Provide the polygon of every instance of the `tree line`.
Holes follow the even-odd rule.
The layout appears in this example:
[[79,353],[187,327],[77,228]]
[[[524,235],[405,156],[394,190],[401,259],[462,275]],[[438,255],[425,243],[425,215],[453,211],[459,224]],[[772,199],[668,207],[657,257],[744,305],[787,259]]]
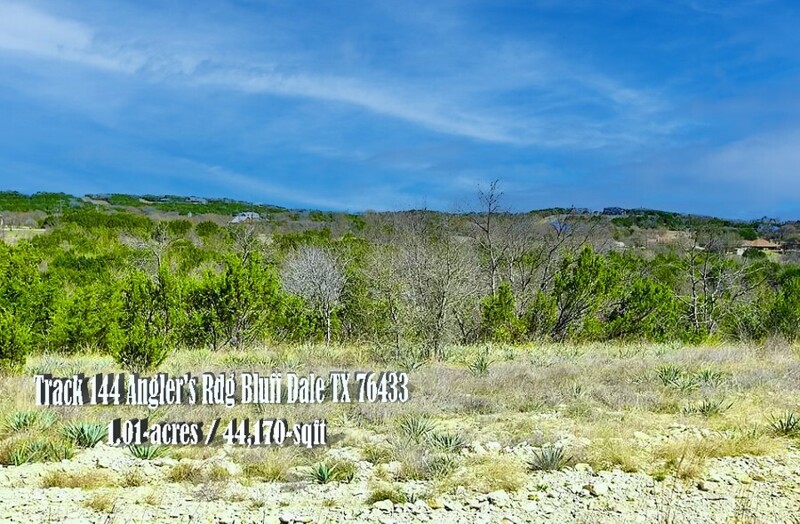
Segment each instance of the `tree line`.
[[13,246],[0,243],[0,367],[19,368],[32,351],[71,353],[97,351],[110,353],[128,370],[154,369],[175,348],[243,348],[258,343],[318,341],[377,345],[389,359],[442,359],[448,344],[471,344],[487,341],[516,344],[538,341],[677,341],[697,343],[712,339],[759,340],[775,334],[794,341],[800,334],[800,266],[774,262],[762,256],[737,257],[723,248],[722,234],[712,228],[695,231],[671,245],[654,250],[617,250],[593,222],[567,212],[536,221],[505,212],[495,183],[480,195],[480,212],[453,214],[419,211],[371,215],[357,232],[335,235],[325,226],[280,233],[261,223],[225,225],[181,219],[156,221],[141,215],[84,208],[67,210],[47,218],[48,233]]

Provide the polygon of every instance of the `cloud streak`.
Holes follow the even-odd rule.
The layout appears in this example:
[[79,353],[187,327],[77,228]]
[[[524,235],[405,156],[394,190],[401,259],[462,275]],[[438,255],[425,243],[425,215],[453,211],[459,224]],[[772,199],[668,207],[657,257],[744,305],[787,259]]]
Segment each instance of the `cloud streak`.
[[[546,60],[539,60],[540,52],[528,52],[504,64],[501,71],[493,71],[494,64],[480,71],[487,84],[481,92],[481,81],[475,77],[462,88],[451,82],[440,90],[435,80],[430,87],[399,77],[372,80],[355,76],[328,75],[311,72],[313,65],[292,72],[278,59],[268,63],[243,59],[232,61],[223,56],[196,56],[171,49],[169,43],[164,46],[99,39],[96,30],[84,23],[51,15],[35,8],[16,3],[1,2],[0,10],[0,51],[25,54],[39,59],[56,60],[96,69],[139,77],[147,81],[230,90],[246,94],[266,94],[344,104],[379,115],[397,119],[438,133],[518,146],[561,147],[600,147],[612,142],[636,142],[636,136],[620,131],[624,123],[653,113],[654,102],[648,95],[598,74],[574,74],[549,54]],[[610,102],[618,107],[620,121],[616,128],[572,117],[567,130],[554,116],[542,114],[559,91],[563,91],[559,105],[583,98],[597,103]],[[498,94],[484,91],[492,88],[496,78],[517,78],[515,88],[528,88],[532,83],[549,91],[536,103],[512,114],[508,109],[478,110],[484,97]],[[525,69],[531,65],[529,57],[535,57],[533,74]],[[495,57],[488,57],[485,63],[492,64]]]

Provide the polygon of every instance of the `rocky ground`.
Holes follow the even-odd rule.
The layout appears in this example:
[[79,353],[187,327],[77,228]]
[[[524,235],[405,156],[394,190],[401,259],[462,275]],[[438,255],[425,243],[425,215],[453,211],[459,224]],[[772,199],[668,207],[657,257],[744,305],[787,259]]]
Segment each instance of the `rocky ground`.
[[[493,348],[484,370],[477,363],[476,348],[455,348],[446,362],[427,363],[408,374],[412,398],[406,403],[197,406],[163,406],[153,410],[138,406],[84,406],[41,409],[34,405],[33,374],[119,373],[107,356],[32,357],[24,374],[0,379],[0,523],[179,523],[362,522],[509,523],[800,524],[800,348],[778,343],[757,346],[684,347],[679,345]],[[159,457],[136,458],[132,452],[75,436],[73,429],[105,428],[110,419],[151,418],[153,422],[284,418],[302,422],[328,420],[329,445],[313,449],[185,446],[163,448]],[[287,348],[236,353],[181,352],[163,370],[175,377],[201,369],[211,372],[291,370],[321,374],[343,369],[386,369],[358,348]]]
[[[360,459],[358,449],[340,448],[328,452],[339,457],[350,456],[358,463],[358,475],[349,483],[312,484],[298,467],[297,482],[259,482],[241,477],[241,467],[230,458],[231,449],[219,449],[216,454],[202,460],[163,458],[148,461],[136,459],[124,450],[98,444],[95,448],[79,452],[72,460],[55,463],[0,467],[0,522],[100,523],[193,522],[245,523],[312,522],[380,522],[493,523],[497,522],[660,523],[800,523],[800,450],[791,448],[776,457],[729,457],[710,460],[701,476],[683,480],[673,476],[658,480],[644,473],[626,473],[618,469],[596,472],[586,463],[578,463],[561,471],[529,472],[524,486],[511,492],[499,490],[484,494],[457,486],[450,494],[396,504],[388,500],[367,503],[375,488],[376,466]],[[169,481],[166,474],[181,462],[230,473],[225,479],[199,484]],[[105,486],[92,489],[45,487],[47,477],[57,471],[90,478],[100,475],[109,480]],[[489,458],[510,455],[524,456],[532,450],[527,444],[505,449],[495,442],[474,443],[461,452],[466,455],[485,455]],[[424,481],[397,484],[405,493],[425,492]],[[673,428],[673,432],[693,432],[693,428]],[[393,463],[379,466],[391,472]]]

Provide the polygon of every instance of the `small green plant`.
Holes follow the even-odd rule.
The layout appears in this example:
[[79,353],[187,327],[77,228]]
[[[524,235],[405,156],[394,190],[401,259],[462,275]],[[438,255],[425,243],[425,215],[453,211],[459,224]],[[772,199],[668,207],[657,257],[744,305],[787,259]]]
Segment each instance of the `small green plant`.
[[427,477],[434,479],[446,477],[456,470],[459,464],[456,456],[449,454],[435,454],[427,457],[426,463]]
[[559,471],[568,465],[572,458],[567,456],[563,448],[555,446],[547,446],[533,452],[533,456],[528,462],[529,469],[533,471]]
[[698,405],[688,405],[682,410],[685,415],[698,414],[708,418],[719,415],[731,408],[733,403],[727,402],[723,399],[718,399],[714,400],[710,399],[703,399]]
[[55,412],[49,411],[44,411],[39,413],[37,423],[38,427],[44,430],[51,428],[55,424],[58,418]]
[[474,376],[479,377],[488,375],[489,370],[494,361],[489,358],[488,349],[478,354],[476,358],[468,363],[468,369]]
[[80,447],[85,448],[92,448],[107,437],[107,426],[101,424],[81,422],[70,422],[64,428],[64,436],[69,440],[73,442]]
[[467,446],[464,439],[460,434],[450,433],[431,432],[429,438],[430,441],[433,446],[443,451],[451,453],[457,453]]
[[392,447],[385,443],[368,443],[362,447],[361,452],[365,460],[369,461],[373,464],[378,464],[390,462],[392,459]]
[[4,460],[8,464],[17,466],[28,463],[39,462],[55,462],[71,459],[74,455],[74,450],[70,442],[41,440],[19,442],[8,451]]
[[154,445],[132,445],[128,447],[129,452],[135,457],[141,460],[152,460],[163,456],[166,454],[167,448],[162,446]]
[[358,472],[358,466],[354,462],[342,460],[335,463],[334,466],[336,470],[335,478],[338,481],[346,483],[350,483],[355,479]]
[[7,429],[11,432],[20,432],[31,428],[36,424],[39,417],[39,413],[34,411],[17,411],[8,416],[6,423]]
[[775,433],[782,436],[795,436],[800,435],[800,417],[793,412],[789,412],[777,417],[771,417],[770,426]]
[[663,385],[668,386],[674,385],[676,383],[682,378],[683,374],[682,370],[677,366],[670,364],[660,366],[657,371],[657,375]]
[[336,480],[336,465],[325,462],[319,462],[312,465],[309,473],[311,480],[319,484],[326,484],[335,480]]
[[350,461],[337,461],[333,462],[323,461],[312,465],[309,473],[311,480],[319,484],[324,484],[335,481],[348,483],[354,480],[358,470],[357,465]]
[[699,387],[699,383],[696,377],[690,376],[686,376],[671,385],[683,394],[687,394],[697,390]]
[[420,442],[426,438],[431,433],[436,429],[432,421],[426,415],[411,414],[401,418],[399,426],[403,434],[415,442]]
[[696,379],[703,384],[716,387],[722,385],[726,379],[726,375],[716,370],[710,368],[706,368],[699,371],[694,375]]
[[409,372],[416,371],[423,368],[426,363],[425,359],[414,351],[406,351],[396,359],[397,366],[404,371]]
[[46,447],[44,456],[46,461],[60,462],[60,461],[72,459],[74,455],[74,448],[70,442],[48,442]]
[[12,449],[8,454],[8,461],[11,465],[18,466],[22,465],[30,461],[32,457],[26,445]]
[[576,399],[580,399],[584,396],[585,392],[584,386],[581,384],[576,382],[571,384],[570,388],[571,396]]

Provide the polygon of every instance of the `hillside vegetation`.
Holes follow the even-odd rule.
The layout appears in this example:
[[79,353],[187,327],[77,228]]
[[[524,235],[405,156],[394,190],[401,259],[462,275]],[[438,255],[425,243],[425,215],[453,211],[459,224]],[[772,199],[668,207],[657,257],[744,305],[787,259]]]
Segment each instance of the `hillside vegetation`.
[[[315,341],[376,344],[394,358],[416,361],[442,357],[445,345],[490,342],[518,344],[534,341],[675,341],[699,343],[711,340],[758,341],[776,335],[792,342],[800,333],[800,267],[792,262],[793,252],[777,255],[749,249],[740,257],[734,250],[753,235],[791,237],[791,223],[742,223],[659,212],[615,210],[606,214],[560,208],[516,215],[500,211],[500,193],[494,187],[480,195],[481,212],[457,214],[416,211],[354,215],[289,210],[222,200],[113,195],[79,199],[61,194],[0,194],[5,224],[36,219],[44,234],[0,244],[0,363],[7,368],[19,368],[31,352],[79,353],[89,351],[112,355],[123,365],[152,370],[175,348],[241,348],[257,342]],[[234,215],[245,210],[259,214],[239,223],[231,223]]]
[[[481,212],[449,214],[426,211],[351,214],[270,209],[228,202],[234,208],[176,197],[188,212],[155,207],[174,197],[4,195],[5,235],[0,250],[0,467],[0,521],[97,522],[392,522],[797,523],[800,420],[800,360],[795,342],[800,332],[800,267],[793,262],[792,224],[767,220],[743,223],[649,211],[553,209],[514,214],[502,212],[497,190],[480,194]],[[189,373],[292,372],[322,376],[340,370],[407,371],[410,399],[405,403],[345,403],[140,406],[35,406],[33,376],[157,371],[176,377]],[[291,423],[327,419],[328,445],[311,449],[295,446],[106,446],[108,423],[116,418],[200,422],[287,418]],[[781,250],[741,249],[753,236],[781,243]]]

